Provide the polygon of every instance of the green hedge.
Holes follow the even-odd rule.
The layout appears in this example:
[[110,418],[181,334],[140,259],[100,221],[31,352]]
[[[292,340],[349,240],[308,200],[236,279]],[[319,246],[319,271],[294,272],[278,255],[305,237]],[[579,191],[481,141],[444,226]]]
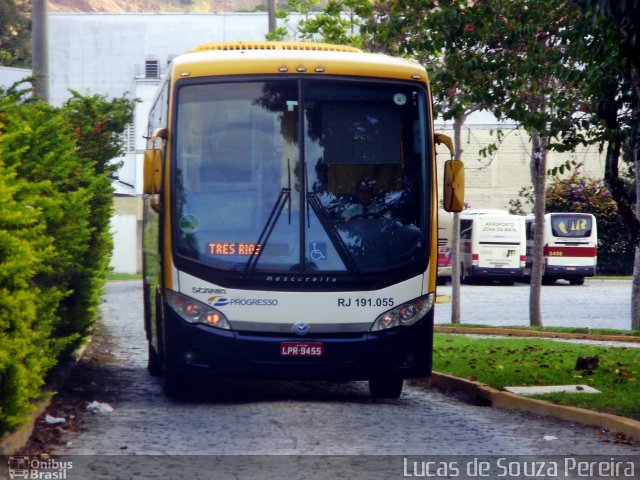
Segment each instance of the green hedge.
[[89,335],[96,316],[112,249],[109,222],[112,211],[112,193],[110,176],[118,166],[111,163],[121,152],[122,131],[132,119],[133,102],[124,98],[112,100],[97,95],[83,96],[76,93],[62,107],[56,108],[33,99],[29,90],[18,90],[23,85],[17,85],[6,91],[0,90],[0,435],[15,429],[24,422],[41,392],[48,371],[68,352],[74,349]]

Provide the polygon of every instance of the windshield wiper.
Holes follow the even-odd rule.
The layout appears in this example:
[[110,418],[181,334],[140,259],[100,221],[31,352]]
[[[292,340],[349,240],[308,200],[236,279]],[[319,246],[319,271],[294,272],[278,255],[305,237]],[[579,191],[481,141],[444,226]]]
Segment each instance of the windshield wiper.
[[269,239],[286,204],[288,204],[288,221],[291,225],[291,177],[290,164],[288,160],[288,186],[282,188],[278,197],[275,203],[255,245],[258,246],[257,253],[253,253],[245,266],[243,274],[243,278],[250,278],[255,270],[260,257]]
[[333,222],[329,219],[316,194],[312,192],[307,192],[307,203],[315,213],[319,221],[344,264],[349,272],[353,273],[359,280],[361,276],[361,272],[349,250],[348,246],[344,242],[337,231]]

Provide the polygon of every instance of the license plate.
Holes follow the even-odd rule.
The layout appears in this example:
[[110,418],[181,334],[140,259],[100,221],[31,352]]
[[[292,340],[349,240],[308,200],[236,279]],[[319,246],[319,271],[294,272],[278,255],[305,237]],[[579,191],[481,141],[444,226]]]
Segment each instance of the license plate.
[[280,352],[281,356],[308,357],[318,357],[323,355],[324,351],[324,347],[323,343],[317,342],[281,342],[280,347]]

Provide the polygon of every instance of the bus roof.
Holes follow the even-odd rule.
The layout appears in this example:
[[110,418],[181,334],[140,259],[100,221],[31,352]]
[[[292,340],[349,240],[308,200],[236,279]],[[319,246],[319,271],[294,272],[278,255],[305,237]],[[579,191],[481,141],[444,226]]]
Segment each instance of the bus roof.
[[380,54],[365,53],[353,47],[307,42],[290,43],[284,42],[225,42],[202,45],[173,59],[171,68],[174,79],[221,75],[272,74],[316,74],[378,77],[427,82],[427,71],[416,62]]
[[461,212],[461,214],[466,215],[489,215],[487,214],[496,215],[510,215],[509,211],[498,209],[468,209]]

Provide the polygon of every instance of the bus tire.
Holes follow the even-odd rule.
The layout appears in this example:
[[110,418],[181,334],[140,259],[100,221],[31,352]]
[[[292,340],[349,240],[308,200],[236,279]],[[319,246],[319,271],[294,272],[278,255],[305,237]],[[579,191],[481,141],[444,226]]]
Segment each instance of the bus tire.
[[585,278],[583,277],[577,277],[569,279],[570,284],[573,285],[584,285],[585,281]]
[[163,389],[166,395],[171,398],[179,399],[187,397],[189,392],[189,385],[188,381],[184,377],[171,373],[165,371],[163,379]]
[[400,377],[377,377],[369,379],[369,388],[371,396],[375,398],[398,399],[402,393],[403,385],[403,379]]
[[153,347],[149,341],[148,346],[148,356],[147,369],[150,375],[154,377],[162,376],[163,369],[162,368],[162,363],[158,354]]
[[466,274],[466,272],[464,264],[461,264],[460,267],[460,283],[465,284],[467,284],[469,280]]

